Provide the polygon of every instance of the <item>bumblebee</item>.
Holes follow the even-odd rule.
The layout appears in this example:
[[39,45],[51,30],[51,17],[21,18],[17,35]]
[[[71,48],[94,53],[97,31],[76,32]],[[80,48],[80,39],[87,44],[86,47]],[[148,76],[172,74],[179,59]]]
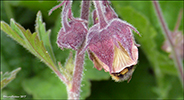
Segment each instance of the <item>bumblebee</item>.
[[135,67],[133,64],[132,66],[124,68],[123,70],[118,73],[112,73],[110,74],[113,80],[115,80],[117,82],[126,81],[126,79],[128,83],[131,79],[133,73],[135,69]]

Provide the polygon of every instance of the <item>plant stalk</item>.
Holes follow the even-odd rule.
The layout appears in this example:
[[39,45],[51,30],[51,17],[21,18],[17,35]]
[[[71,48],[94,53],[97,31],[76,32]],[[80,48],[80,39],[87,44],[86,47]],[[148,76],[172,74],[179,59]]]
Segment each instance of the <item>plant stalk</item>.
[[[80,53],[82,50],[83,46],[85,46],[85,42],[83,42],[83,44],[81,48],[76,52],[75,63],[75,65],[73,77],[72,81],[71,88],[66,88],[71,90],[68,90],[68,100],[73,99],[71,100],[75,99],[78,100],[80,96],[80,90],[82,78],[83,68],[84,59],[85,55],[85,52],[81,53]],[[89,16],[89,13],[90,1],[87,1],[83,0],[82,3],[81,14],[81,18],[85,20],[88,20]],[[85,25],[88,26],[88,24]]]
[[164,34],[166,38],[166,40],[167,38],[172,49],[172,53],[174,58],[175,64],[176,67],[179,73],[179,78],[182,84],[183,87],[184,80],[183,67],[182,68],[183,64],[182,66],[182,61],[179,54],[177,53],[176,49],[172,40],[171,32],[169,30],[166,24],[162,14],[161,9],[157,1],[153,1],[153,2],[156,12],[161,24],[161,26],[165,34]]
[[68,98],[69,100],[72,99],[72,100],[75,99],[73,100],[77,99],[78,100],[80,96],[80,89],[82,78],[83,69],[83,65],[85,53],[86,52],[82,53],[79,54],[80,50],[78,50],[76,54],[75,61],[75,65],[73,77],[71,86],[72,86],[70,90],[68,92]]
[[[88,22],[89,14],[90,1],[88,0],[84,1],[86,0],[83,0],[82,3],[81,15],[81,19],[87,20]],[[86,26],[88,26],[88,23],[86,23]]]
[[104,28],[107,24],[106,20],[104,19],[106,19],[103,13],[102,5],[102,1],[98,1],[94,0],[93,2],[95,6],[97,13],[97,14],[99,21],[100,25],[100,29]]

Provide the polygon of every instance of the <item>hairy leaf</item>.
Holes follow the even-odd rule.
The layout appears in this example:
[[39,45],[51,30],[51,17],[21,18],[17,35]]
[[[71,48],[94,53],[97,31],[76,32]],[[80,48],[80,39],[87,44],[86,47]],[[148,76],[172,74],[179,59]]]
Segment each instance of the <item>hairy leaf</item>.
[[[20,67],[16,69],[9,73],[9,72],[4,73],[4,75],[1,71],[1,89],[2,89],[9,83],[14,79],[16,78],[16,74],[22,69]],[[2,74],[3,74],[3,75],[2,76]]]
[[50,40],[50,36],[51,30],[46,31],[45,24],[46,23],[43,23],[42,19],[42,15],[40,11],[38,11],[36,20],[36,24],[35,29],[38,34],[39,39],[43,41],[44,46],[48,52],[50,54],[53,61],[56,62],[55,58],[51,45]]
[[[1,30],[3,31],[7,34],[12,38],[15,40],[28,50],[34,55],[37,57],[52,69],[53,69],[57,70],[56,66],[51,57],[50,56],[49,52],[46,50],[43,44],[43,40],[42,42],[37,35],[38,34],[37,32],[33,33],[30,32],[30,30],[25,30],[22,26],[17,23],[12,19],[11,18],[10,26],[6,23],[2,21],[1,22],[1,27],[2,25]],[[47,34],[42,32],[42,33],[39,34]],[[39,25],[36,26],[39,27]],[[36,16],[39,17],[41,16]]]

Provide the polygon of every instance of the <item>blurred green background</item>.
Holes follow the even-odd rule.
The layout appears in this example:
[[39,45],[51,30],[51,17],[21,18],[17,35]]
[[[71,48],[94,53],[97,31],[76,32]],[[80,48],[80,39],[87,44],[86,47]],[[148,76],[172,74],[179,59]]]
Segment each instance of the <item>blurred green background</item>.
[[[137,34],[134,34],[137,43],[141,45],[139,48],[139,61],[130,83],[124,82],[114,82],[110,77],[109,73],[104,72],[104,70],[99,71],[93,67],[93,63],[89,60],[86,54],[85,66],[82,84],[81,97],[83,99],[160,99],[183,99],[183,89],[178,77],[178,73],[174,65],[173,59],[168,58],[169,54],[163,51],[161,47],[164,41],[164,36],[162,31],[158,20],[153,7],[152,2],[148,1],[113,1],[111,5],[119,16],[122,19],[133,25],[140,32],[141,36],[140,38]],[[4,88],[1,93],[1,98],[5,95],[9,96],[13,95],[15,96],[26,95],[26,99],[66,99],[67,97],[65,85],[63,84],[49,68],[38,59],[27,51],[27,50],[18,44],[1,31],[1,70],[3,73],[8,71],[9,72],[19,67],[22,68],[15,79]],[[61,8],[56,10],[48,17],[48,12],[51,8],[60,3],[56,1],[44,1],[40,0],[38,1],[1,1],[1,21],[10,22],[10,18],[12,18],[26,29],[30,29],[32,33],[34,31],[36,15],[39,10],[42,12],[43,20],[46,24],[46,28],[52,30],[50,38],[53,49],[55,55],[57,60],[64,64],[70,50],[64,49],[63,51],[57,47],[56,40],[58,31],[61,27],[61,20],[60,18]],[[183,9],[183,1],[161,1],[160,4],[166,22],[170,30],[173,31],[180,10]],[[72,8],[75,17],[80,17],[80,1],[74,1]],[[183,30],[183,16],[182,20],[179,30]],[[92,25],[91,18],[88,26]],[[14,98],[2,98],[8,100]],[[91,10],[95,7],[91,7]]]

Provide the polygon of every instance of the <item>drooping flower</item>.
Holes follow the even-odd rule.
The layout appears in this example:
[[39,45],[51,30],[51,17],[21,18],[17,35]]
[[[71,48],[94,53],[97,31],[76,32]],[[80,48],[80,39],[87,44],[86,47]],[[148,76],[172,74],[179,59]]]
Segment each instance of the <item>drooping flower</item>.
[[[181,22],[183,11],[184,10],[180,10],[176,24],[173,33],[171,30],[170,32],[171,38],[172,36],[171,40],[174,46],[175,49],[176,47],[176,51],[179,56],[183,59],[184,58],[184,54],[183,50],[184,46],[184,35],[182,33],[184,32],[180,31],[179,30],[179,26]],[[164,42],[163,47],[162,45],[162,49],[168,53],[170,53],[170,58],[173,58],[172,49],[172,48],[169,43],[169,41],[167,38]]]
[[[58,46],[62,49],[63,48],[67,48],[77,50],[82,46],[82,44],[84,41],[86,37],[86,33],[87,35],[88,30],[85,24],[86,21],[80,18],[75,18],[72,16],[71,7],[71,2],[73,1],[63,1],[65,2],[65,6],[63,7],[62,14],[62,26],[63,26],[60,30],[58,34],[57,42]],[[68,17],[70,20],[72,21],[68,21]]]
[[[106,72],[109,72],[112,77],[115,81],[122,81],[131,79],[132,74],[134,70],[133,66],[137,64],[138,56],[138,49],[133,37],[132,30],[133,30],[138,33],[139,33],[133,26],[126,22],[118,18],[114,11],[109,5],[107,1],[102,1],[104,2],[98,1],[94,1],[95,8],[96,8],[94,12],[93,13],[93,17],[95,25],[94,25],[89,29],[86,41],[86,47],[89,47],[88,51],[90,59],[94,62],[94,67],[101,71],[102,67]],[[96,16],[97,18],[94,17]]]

